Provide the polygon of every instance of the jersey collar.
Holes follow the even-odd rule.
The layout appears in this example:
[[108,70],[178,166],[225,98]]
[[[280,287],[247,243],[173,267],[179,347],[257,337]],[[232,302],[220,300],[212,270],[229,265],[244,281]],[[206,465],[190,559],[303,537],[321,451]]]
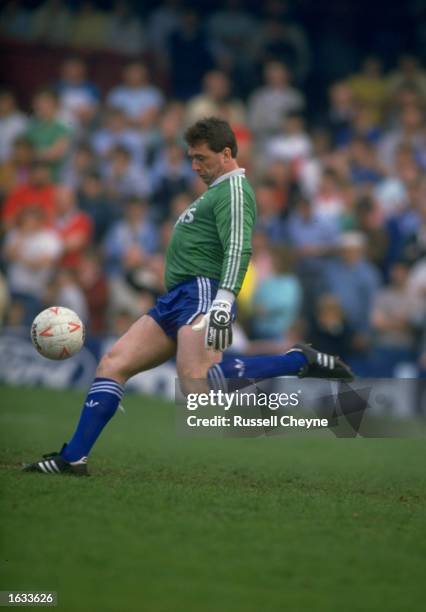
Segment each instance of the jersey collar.
[[223,181],[228,179],[234,176],[244,176],[245,174],[245,169],[243,168],[238,168],[238,169],[231,171],[220,176],[209,186],[209,189],[214,186],[215,186]]

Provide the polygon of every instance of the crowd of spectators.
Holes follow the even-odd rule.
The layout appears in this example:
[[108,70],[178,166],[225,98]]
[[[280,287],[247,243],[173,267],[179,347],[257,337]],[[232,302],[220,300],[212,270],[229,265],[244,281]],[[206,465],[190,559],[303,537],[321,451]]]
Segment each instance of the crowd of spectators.
[[[163,289],[164,254],[176,219],[205,188],[188,163],[183,138],[184,128],[203,116],[218,115],[228,119],[238,137],[240,166],[244,167],[257,194],[258,216],[253,239],[253,256],[239,300],[239,326],[235,349],[243,352],[282,351],[300,337],[349,360],[365,375],[395,375],[395,363],[416,362],[420,371],[426,370],[426,75],[417,57],[403,54],[390,70],[385,71],[377,54],[365,57],[358,71],[329,84],[327,106],[313,117],[303,84],[308,72],[311,51],[302,27],[277,20],[280,1],[268,2],[271,15],[258,26],[236,1],[208,17],[209,46],[201,35],[198,14],[171,0],[153,11],[144,27],[130,12],[125,2],[116,3],[113,13],[101,13],[92,2],[84,2],[79,15],[72,15],[62,0],[48,0],[30,14],[16,1],[9,2],[0,15],[0,29],[9,35],[79,48],[114,46],[134,56],[124,67],[122,81],[105,93],[91,80],[85,60],[73,51],[56,74],[40,74],[40,90],[33,92],[31,113],[20,109],[13,89],[5,87],[0,91],[0,196],[2,204],[2,266],[0,296],[3,323],[10,326],[28,325],[39,310],[56,302],[76,310],[86,322],[90,335],[117,334],[149,308]],[[162,88],[155,82],[152,66],[172,66],[168,88]],[[149,51],[155,59],[153,65],[137,55]]]

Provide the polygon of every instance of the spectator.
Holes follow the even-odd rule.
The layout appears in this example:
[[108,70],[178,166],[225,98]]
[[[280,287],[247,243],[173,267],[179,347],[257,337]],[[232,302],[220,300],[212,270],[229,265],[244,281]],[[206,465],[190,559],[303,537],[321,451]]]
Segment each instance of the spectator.
[[252,307],[251,334],[253,339],[272,340],[280,341],[285,339],[288,332],[295,324],[298,318],[302,299],[302,289],[299,281],[293,272],[290,252],[280,248],[271,250],[271,258],[273,266],[272,274],[258,283],[252,298]]
[[107,326],[107,317],[109,294],[109,289],[108,282],[104,273],[100,257],[96,253],[88,252],[83,254],[80,266],[78,270],[78,277],[79,283],[83,291],[88,310],[88,332],[91,336],[105,333]]
[[62,178],[62,182],[76,191],[80,189],[83,181],[87,173],[97,171],[98,160],[92,147],[87,143],[83,142],[76,147],[69,159],[64,171]]
[[73,15],[69,10],[64,0],[46,0],[33,12],[32,19],[32,31],[34,39],[43,43],[55,46],[64,46],[68,44],[73,27]]
[[24,309],[24,324],[29,325],[41,308],[43,296],[62,250],[62,243],[56,232],[46,227],[46,221],[42,209],[33,207],[29,207],[20,211],[17,226],[6,234],[4,249],[4,254],[7,267],[7,277],[13,303],[20,303]]
[[119,109],[123,111],[129,121],[136,125],[146,129],[151,127],[157,119],[160,110],[164,102],[163,96],[159,89],[150,83],[146,66],[139,62],[132,62],[125,67],[123,74],[123,80],[122,84],[110,91],[107,97],[107,103],[111,106]]
[[358,137],[353,140],[349,148],[349,167],[350,177],[355,185],[377,185],[382,179],[384,175],[384,171],[379,162],[375,148],[365,139]]
[[365,259],[365,237],[359,232],[347,232],[342,234],[339,244],[339,253],[338,257],[323,262],[323,271],[326,290],[337,298],[342,306],[344,314],[349,324],[357,335],[356,342],[359,349],[365,349],[369,342],[370,322],[370,314],[373,303],[380,285],[380,279],[377,269]]
[[331,144],[331,137],[329,132],[320,127],[312,129],[310,134],[311,146],[311,153],[308,157],[301,159],[293,169],[293,175],[297,182],[298,187],[302,194],[312,198],[318,190],[323,170],[323,168],[333,166],[335,152],[334,154]]
[[403,253],[405,258],[413,264],[426,256],[426,182],[424,178],[413,183],[408,190],[415,217],[418,222],[412,233],[408,235],[403,248]]
[[424,135],[425,123],[422,111],[419,107],[411,106],[403,110],[400,117],[400,123],[398,127],[384,135],[379,144],[379,157],[387,171],[391,173],[396,171],[396,155],[398,150],[401,145],[410,145],[413,150],[420,149],[424,144]]
[[0,162],[4,162],[8,160],[12,153],[13,144],[16,138],[24,133],[28,121],[25,115],[17,109],[15,97],[12,91],[3,88],[0,92]]
[[291,207],[294,193],[297,191],[297,187],[294,182],[290,166],[281,160],[276,160],[268,163],[268,164],[263,173],[261,174],[262,180],[270,181],[274,186],[276,194],[277,204],[283,214]]
[[44,298],[45,305],[56,304],[68,308],[76,312],[85,325],[88,320],[88,307],[85,296],[77,280],[77,270],[66,268],[59,268],[48,286]]
[[32,162],[28,183],[18,186],[11,191],[4,204],[3,211],[3,221],[4,225],[7,229],[12,227],[16,223],[21,212],[27,208],[37,207],[44,213],[47,223],[52,223],[56,215],[55,196],[55,188],[50,179],[49,167],[45,162],[39,161]]
[[9,159],[0,164],[0,200],[6,196],[13,190],[20,186],[27,184],[30,176],[33,159],[33,148],[30,142],[24,137],[18,137],[14,142],[12,154]]
[[261,142],[265,139],[275,134],[275,132],[281,128],[283,120],[288,113],[303,110],[305,102],[302,93],[290,86],[290,74],[285,65],[275,61],[271,61],[266,64],[264,68],[264,78],[265,84],[262,88],[255,89],[249,99],[248,106],[248,124],[257,139]]
[[109,163],[106,165],[104,178],[106,190],[109,198],[121,202],[130,196],[145,197],[149,195],[151,191],[151,185],[148,173],[144,171],[143,167],[136,165],[132,160],[130,152],[127,148],[120,146],[116,146],[109,155]]
[[355,207],[355,228],[362,232],[366,240],[366,253],[368,261],[374,264],[383,271],[387,253],[389,248],[389,240],[388,233],[383,223],[383,217],[381,213],[380,207],[375,199],[368,195],[360,197],[356,202]]
[[288,240],[297,258],[297,265],[296,270],[303,288],[304,298],[304,312],[309,319],[313,314],[312,309],[319,294],[324,290],[323,269],[325,257],[333,254],[339,241],[340,233],[340,228],[328,219],[320,216],[316,213],[310,200],[305,197],[298,197],[295,208],[289,215],[287,223],[287,232]]
[[318,190],[313,199],[313,203],[315,214],[319,217],[329,221],[339,227],[342,216],[345,211],[345,203],[342,188],[342,181],[338,173],[333,168],[326,168],[323,173],[320,182]]
[[[150,260],[158,248],[158,233],[155,226],[148,219],[148,204],[142,200],[130,199],[126,206],[124,218],[113,225],[105,240],[104,247],[107,271],[111,289],[111,307],[113,311],[122,308],[129,308],[134,314],[145,312],[147,304],[141,295],[140,285],[155,283],[155,278],[150,271]],[[148,279],[135,280],[140,275],[144,276],[146,274]]]
[[56,94],[53,90],[43,89],[36,93],[33,100],[34,110],[34,116],[29,125],[26,136],[34,147],[35,153],[38,159],[47,162],[50,167],[53,180],[56,181],[60,174],[70,143],[70,130],[57,118],[58,112],[58,98]]
[[418,321],[420,324],[424,324],[424,318],[426,315],[425,309],[426,297],[426,256],[425,256],[414,264],[411,269],[407,281],[407,292],[410,296],[410,300],[418,304],[416,310],[423,319]]
[[226,73],[216,70],[207,72],[203,79],[203,89],[200,94],[190,99],[186,106],[185,123],[188,127],[203,117],[212,116],[219,116],[225,113],[228,121],[233,125],[243,124],[245,119],[245,111],[244,106],[240,100],[230,98],[230,83]]
[[185,141],[183,135],[184,128],[183,127],[186,107],[183,103],[176,100],[173,100],[165,107],[159,120],[159,126],[163,140],[163,144],[171,140],[179,140],[184,147]]
[[357,138],[362,138],[373,145],[378,145],[377,144],[382,136],[383,131],[380,127],[380,124],[376,121],[375,116],[371,109],[367,106],[357,105],[354,110],[351,122],[347,126],[342,128],[339,132],[339,146],[344,147],[350,145],[353,140]]
[[425,326],[426,320],[426,310],[425,306],[426,302],[426,257],[422,257],[410,270],[407,281],[407,294],[410,300],[413,304],[417,304],[416,313],[416,327],[423,336],[420,345],[420,365],[424,370],[423,374],[426,374],[426,360],[425,362],[426,352],[425,336],[426,330]]
[[424,109],[426,100],[425,95],[420,92],[414,84],[407,83],[400,88],[392,97],[388,99],[386,121],[387,125],[394,128],[398,127],[400,118],[404,109],[415,107]]
[[419,92],[424,101],[426,98],[426,73],[422,68],[418,58],[409,54],[404,54],[399,57],[398,64],[398,69],[394,71],[389,75],[387,85],[389,97],[395,96],[395,94],[403,88],[408,86]]
[[86,49],[100,49],[106,47],[107,23],[107,17],[105,13],[97,8],[95,3],[90,0],[84,0],[79,10],[75,16],[70,41],[71,46]]
[[246,314],[250,312],[252,298],[256,287],[262,280],[266,279],[272,274],[273,268],[273,264],[271,255],[271,251],[267,234],[260,227],[255,227],[252,239],[252,246],[253,250],[252,255],[241,290],[238,296],[238,304],[240,313]]
[[275,186],[271,181],[265,180],[257,186],[256,191],[257,213],[256,228],[267,236],[269,244],[283,244],[286,239],[286,233],[284,220],[281,217],[280,203],[277,199],[277,194]]
[[345,316],[340,303],[335,296],[328,294],[321,295],[316,303],[314,316],[310,322],[309,328],[307,336],[310,342],[321,351],[334,355],[338,355],[345,360],[350,356],[353,350],[354,340],[354,334]]
[[265,146],[267,158],[271,160],[280,160],[286,162],[290,162],[296,165],[301,163],[310,156],[312,148],[312,143],[306,131],[304,117],[295,113],[290,113],[287,116],[281,129],[281,133],[269,140]]
[[113,108],[107,108],[101,128],[95,132],[91,142],[94,150],[101,158],[106,159],[117,145],[125,147],[131,152],[132,160],[138,164],[145,164],[146,150],[148,142],[147,138],[139,132],[136,128],[129,126],[125,114],[122,110]]
[[129,3],[125,0],[117,0],[114,4],[111,12],[108,18],[107,27],[106,48],[119,52],[125,55],[140,55],[143,51],[145,47],[145,36],[141,21],[137,15],[135,15]]
[[373,122],[379,122],[382,117],[387,97],[386,86],[386,82],[383,75],[381,62],[379,58],[375,56],[368,56],[363,62],[359,73],[355,74],[349,78],[348,82],[353,94],[355,103],[364,107],[370,111]]
[[80,125],[87,126],[93,119],[97,109],[99,100],[99,91],[95,84],[87,80],[87,67],[84,61],[78,57],[70,57],[62,64],[61,71],[61,77],[56,87],[59,97],[61,112],[64,116],[68,116],[75,125]]
[[164,147],[170,142],[176,142],[180,143],[182,147],[187,147],[183,136],[184,128],[184,121],[185,107],[183,103],[176,101],[171,101],[164,109],[159,119],[156,131],[150,143],[148,150],[148,163],[152,164],[157,159],[163,155]]
[[149,256],[155,253],[158,247],[158,234],[155,227],[148,219],[148,207],[146,202],[139,199],[131,198],[127,202],[123,219],[116,222],[112,227],[106,238],[104,246],[108,272],[112,277],[125,276],[126,272],[136,267],[143,266]]
[[381,214],[385,218],[389,218],[399,213],[405,206],[408,198],[407,185],[414,180],[419,179],[419,169],[414,158],[412,147],[408,144],[403,144],[398,147],[395,154],[396,158],[395,169],[392,173],[387,174],[376,186],[374,190],[374,195],[380,207]]
[[309,199],[301,196],[297,201],[296,208],[289,216],[287,224],[287,233],[290,243],[295,250],[297,255],[302,258],[317,258],[332,253],[338,243],[339,237],[339,230],[334,223],[330,223],[327,219],[317,214]]
[[68,268],[76,270],[81,265],[82,255],[85,249],[89,247],[91,240],[93,228],[91,219],[87,214],[79,210],[76,205],[74,193],[71,189],[65,186],[61,186],[56,188],[56,210],[57,214],[55,222],[55,228],[62,241],[63,247],[63,254],[59,263],[61,267]]
[[420,208],[423,206],[422,185],[419,175],[413,175],[410,182],[406,181],[406,198],[404,202],[404,206],[400,209],[392,216],[387,219],[386,227],[389,239],[389,248],[387,255],[386,262],[387,266],[404,257],[404,252],[407,246],[415,241],[421,226],[421,212]]
[[329,90],[329,107],[326,115],[322,121],[322,125],[331,132],[333,145],[338,147],[347,143],[347,133],[351,128],[355,113],[355,107],[353,93],[351,88],[345,81],[338,81],[331,86]]
[[187,8],[182,14],[179,28],[170,34],[168,42],[168,54],[170,59],[169,72],[169,77],[174,94],[178,99],[185,100],[199,93],[201,81],[205,73],[213,67],[213,62],[206,38],[201,28],[199,17],[193,9]]
[[189,163],[184,150],[179,142],[171,141],[165,147],[162,154],[153,165],[151,175],[152,179],[154,208],[153,211],[154,219],[161,224],[169,215],[170,211],[170,205],[173,199],[177,194],[189,190],[194,174]]
[[89,216],[93,224],[93,243],[98,246],[102,241],[119,214],[119,207],[114,207],[105,192],[105,187],[100,174],[95,171],[87,173],[82,179],[81,185],[78,194],[78,207]]
[[371,318],[373,329],[376,335],[376,347],[383,357],[387,354],[391,361],[409,361],[413,359],[415,324],[420,322],[423,313],[418,311],[418,302],[407,290],[409,267],[404,261],[394,263],[390,271],[390,285],[379,290],[374,301]]

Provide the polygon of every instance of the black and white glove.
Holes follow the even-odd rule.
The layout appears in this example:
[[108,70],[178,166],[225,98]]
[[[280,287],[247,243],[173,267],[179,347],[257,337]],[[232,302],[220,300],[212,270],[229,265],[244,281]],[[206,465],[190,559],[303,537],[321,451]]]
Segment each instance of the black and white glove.
[[232,343],[232,304],[225,300],[214,300],[209,310],[197,324],[191,328],[195,331],[200,331],[205,329],[205,345],[208,350],[225,351]]

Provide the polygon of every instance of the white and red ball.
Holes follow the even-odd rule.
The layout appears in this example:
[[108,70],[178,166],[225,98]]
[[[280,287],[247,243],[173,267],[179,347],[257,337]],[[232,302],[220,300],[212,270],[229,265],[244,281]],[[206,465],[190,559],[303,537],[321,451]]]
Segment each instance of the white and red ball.
[[31,337],[33,344],[39,353],[48,359],[57,360],[68,359],[79,351],[82,347],[84,343],[85,333],[84,325],[78,315],[70,309],[59,306],[54,306],[44,310],[37,315],[32,324],[31,329]]

